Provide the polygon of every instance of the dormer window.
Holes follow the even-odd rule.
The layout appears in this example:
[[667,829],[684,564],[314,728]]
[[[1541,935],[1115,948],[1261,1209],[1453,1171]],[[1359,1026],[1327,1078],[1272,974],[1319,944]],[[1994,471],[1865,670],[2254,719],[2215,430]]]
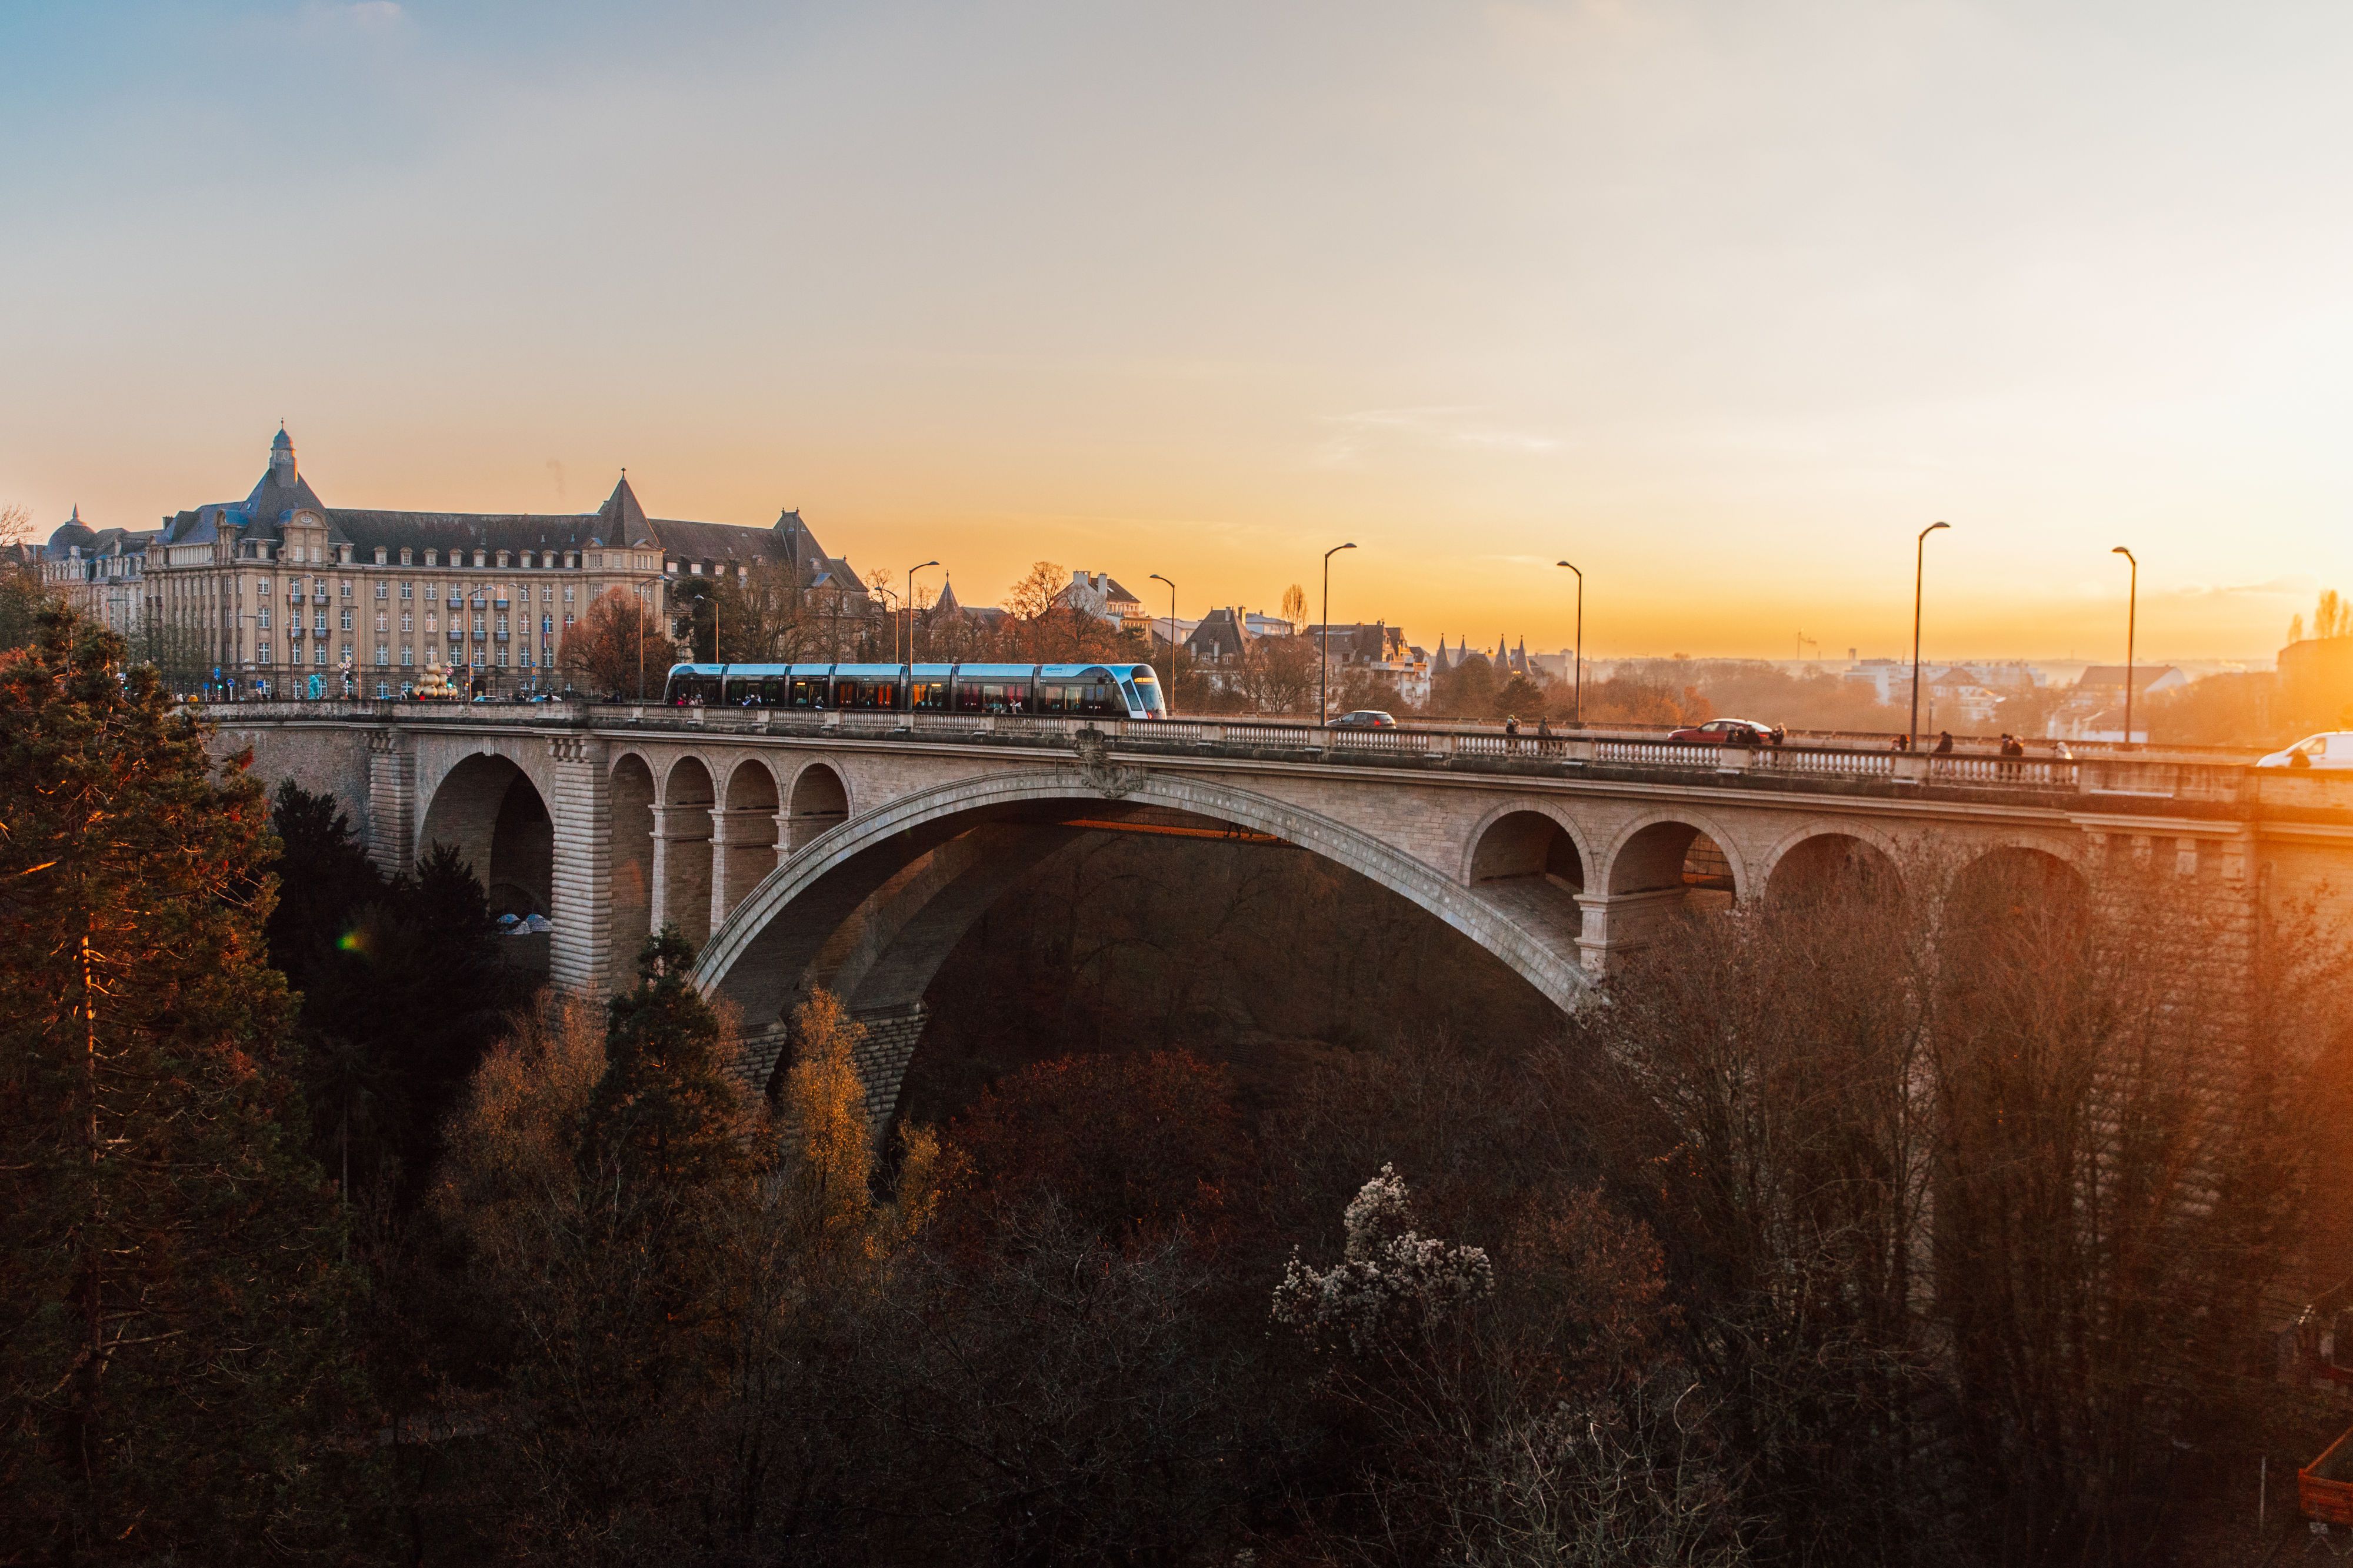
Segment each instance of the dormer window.
[[406,567],[413,564],[412,556],[413,552],[411,549],[403,548],[399,553],[399,563]]
[[[504,570],[509,566],[510,559],[510,552],[502,550],[498,552],[496,557],[496,564],[500,569]],[[480,563],[478,552],[478,564]]]
[[384,547],[379,546],[374,550],[374,563],[379,565],[388,564],[388,551]]
[[473,564],[478,568],[487,565],[487,551],[478,549],[473,552]]
[[429,567],[438,564],[438,552],[429,549],[424,552],[424,564]]

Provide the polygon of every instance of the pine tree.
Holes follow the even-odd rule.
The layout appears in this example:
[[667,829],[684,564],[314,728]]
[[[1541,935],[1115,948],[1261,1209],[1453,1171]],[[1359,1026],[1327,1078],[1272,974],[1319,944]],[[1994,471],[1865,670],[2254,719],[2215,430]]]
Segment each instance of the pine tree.
[[264,797],[239,761],[216,770],[196,724],[174,708],[152,668],[119,675],[122,641],[59,610],[43,616],[36,646],[0,658],[0,1166],[9,1176],[0,1216],[0,1292],[12,1319],[1,1339],[0,1559],[69,1562],[250,1559],[332,1542],[344,1460],[330,1435],[352,1422],[357,1384],[345,1346],[353,1289],[335,1208],[302,1144],[290,996],[266,963],[262,930],[272,899]]
[[610,1004],[607,1069],[591,1100],[583,1157],[610,1169],[620,1181],[667,1186],[691,1186],[740,1180],[751,1172],[744,1091],[722,1061],[720,1020],[691,982],[694,947],[673,928],[667,926],[649,939],[638,958],[640,984]]

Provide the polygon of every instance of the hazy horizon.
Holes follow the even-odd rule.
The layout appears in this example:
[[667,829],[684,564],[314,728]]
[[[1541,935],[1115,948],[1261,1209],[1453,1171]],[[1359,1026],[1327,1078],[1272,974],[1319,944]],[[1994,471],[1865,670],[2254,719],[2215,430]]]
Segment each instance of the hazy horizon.
[[1331,616],[1398,623],[1416,642],[1572,641],[1571,558],[1587,571],[1589,656],[1794,658],[1801,632],[1827,656],[1909,658],[1915,533],[1930,521],[1924,655],[2121,663],[2127,544],[2141,557],[2140,658],[2266,663],[2320,586],[2353,586],[2353,460],[2341,432],[2353,379],[2344,80],[2353,61],[2353,13],[2313,4],[2226,14],[2189,6],[1609,3],[1094,8],[1072,5],[634,7],[308,2],[11,9],[0,27],[16,89],[0,113],[0,189],[18,220],[0,321],[0,501],[125,528],[249,489],[281,416],[330,506],[587,510],[624,468],[651,513],[760,524],[796,506],[829,547],[868,571],[939,557],[967,603],[995,602],[1034,559],[1114,574],[1162,612],[1158,571],[1180,584],[1179,613],[1274,605],[1335,544]]

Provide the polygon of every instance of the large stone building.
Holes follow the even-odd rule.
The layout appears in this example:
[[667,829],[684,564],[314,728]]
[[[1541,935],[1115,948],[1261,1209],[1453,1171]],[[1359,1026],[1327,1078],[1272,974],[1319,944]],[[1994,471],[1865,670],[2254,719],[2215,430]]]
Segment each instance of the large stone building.
[[300,470],[291,439],[282,427],[271,444],[267,470],[244,500],[205,504],[170,516],[144,549],[145,618],[195,637],[199,663],[245,690],[340,695],[344,673],[361,694],[392,695],[432,666],[466,670],[478,690],[561,685],[554,668],[565,634],[596,597],[616,588],[640,597],[658,615],[670,611],[681,578],[744,574],[756,561],[792,566],[803,586],[843,599],[842,613],[864,614],[869,595],[848,562],[826,553],[794,510],[767,528],[649,518],[624,476],[600,508],[586,514],[480,514],[357,510],[326,505]]
[[77,505],[68,521],[54,531],[46,545],[25,551],[43,584],[67,601],[82,616],[128,636],[141,629],[146,596],[144,572],[147,551],[158,532],[110,528],[94,530],[81,521]]

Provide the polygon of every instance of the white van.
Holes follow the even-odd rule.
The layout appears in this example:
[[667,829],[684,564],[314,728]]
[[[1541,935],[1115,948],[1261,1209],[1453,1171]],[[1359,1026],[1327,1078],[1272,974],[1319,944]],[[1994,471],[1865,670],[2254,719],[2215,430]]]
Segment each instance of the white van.
[[2323,769],[2353,769],[2353,731],[2338,731],[2316,734],[2290,747],[2261,758],[2255,765],[2262,767],[2308,767]]

